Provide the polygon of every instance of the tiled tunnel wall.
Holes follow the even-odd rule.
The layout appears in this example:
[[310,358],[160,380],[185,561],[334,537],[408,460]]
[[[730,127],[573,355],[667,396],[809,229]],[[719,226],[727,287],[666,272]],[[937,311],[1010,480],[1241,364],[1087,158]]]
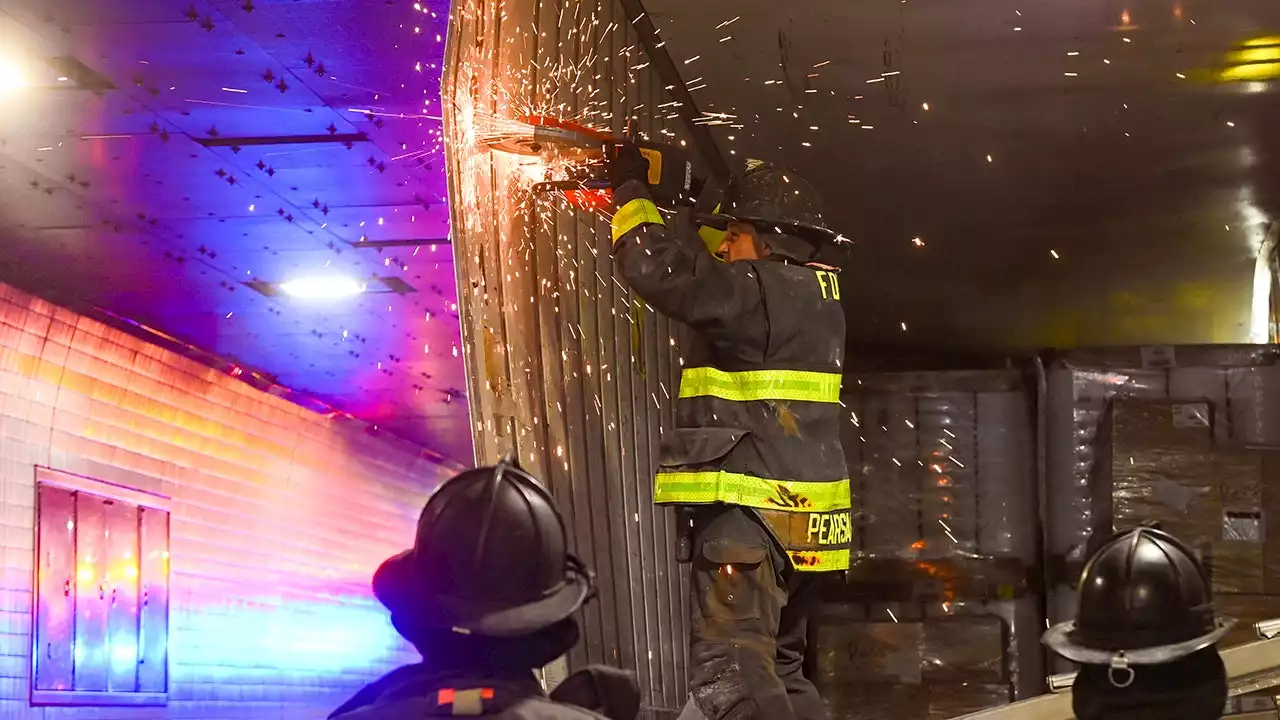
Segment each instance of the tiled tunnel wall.
[[[243,718],[321,718],[358,686],[400,662],[416,657],[397,637],[368,590],[368,577],[379,561],[410,543],[415,520],[428,493],[453,471],[406,446],[368,435],[362,426],[318,415],[102,324],[0,285],[0,530],[3,556],[0,596],[0,718]],[[38,465],[170,497],[170,683],[167,707],[32,708],[27,702],[30,687],[36,469]]]

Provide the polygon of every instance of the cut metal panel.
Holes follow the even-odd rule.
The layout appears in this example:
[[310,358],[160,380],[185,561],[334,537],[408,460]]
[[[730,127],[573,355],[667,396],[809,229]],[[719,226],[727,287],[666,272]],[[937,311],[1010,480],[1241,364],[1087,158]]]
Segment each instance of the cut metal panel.
[[[655,547],[654,538],[667,513],[659,508],[652,523],[642,521],[641,511],[651,507],[649,425],[646,416],[631,412],[631,408],[653,407],[646,404],[646,341],[652,341],[652,334],[643,333],[644,316],[635,312],[637,297],[620,284],[615,284],[616,298],[613,307],[617,359],[616,374],[620,382],[619,417],[624,442],[630,440],[633,444],[623,446],[622,483],[619,494],[624,502],[623,522],[628,532],[630,580],[634,587],[662,587],[666,576],[663,565],[674,545]],[[638,633],[637,661],[655,680],[649,688],[648,700],[654,707],[672,707],[663,694],[669,690],[669,674],[664,671],[664,658],[668,658],[673,647],[664,643],[659,627],[670,627],[670,622],[662,623],[659,606],[669,603],[660,593],[631,593],[632,609]],[[611,16],[605,21],[619,24],[624,30],[611,34],[607,57],[614,85],[621,88],[623,97],[639,97],[640,87],[628,69],[630,63],[624,49],[634,41],[619,7],[610,5]],[[627,130],[630,112],[624,105],[611,113],[611,126],[615,136]]]
[[103,692],[109,690],[109,660],[107,639],[108,623],[109,593],[105,576],[108,568],[106,514],[107,502],[102,498],[84,493],[76,493],[76,537],[77,563],[75,643],[74,661],[75,675],[74,690],[79,691]]
[[669,513],[652,505],[651,486],[661,429],[671,424],[679,362],[664,319],[636,308],[636,298],[613,270],[608,219],[568,209],[555,197],[532,198],[507,182],[515,176],[511,157],[477,151],[474,139],[476,112],[549,111],[620,131],[633,113],[656,130],[665,93],[645,74],[633,75],[620,51],[636,42],[620,9],[610,1],[563,5],[547,2],[497,3],[490,0],[465,0],[454,5],[443,85],[456,262],[478,459],[489,462],[501,451],[515,449],[528,468],[542,473],[565,514],[573,549],[596,571],[601,595],[582,612],[583,642],[570,656],[571,663],[602,662],[638,670],[646,710],[673,710],[684,704],[686,635],[684,573],[675,563]]
[[[581,433],[569,425],[581,403],[579,388],[577,338],[571,331],[573,314],[577,310],[575,277],[576,255],[571,263],[567,250],[576,239],[576,221],[569,212],[553,208],[548,214],[546,230],[534,233],[535,252],[531,269],[539,279],[537,300],[538,324],[541,334],[541,357],[547,429],[548,480],[567,519],[576,552],[591,568],[596,566],[595,551],[588,525],[590,516],[578,490],[588,479],[573,474],[570,468],[582,468]],[[537,25],[536,83],[540,87],[550,87],[555,81],[563,32],[558,20],[559,11],[551,2],[540,2],[538,6]],[[583,641],[571,651],[568,660],[574,667],[604,660],[599,603],[592,602],[583,609]]]
[[138,508],[123,502],[105,501],[103,507],[106,528],[104,545],[106,550],[104,576],[106,587],[108,690],[112,692],[136,692],[139,648],[139,571],[138,560],[139,522]]
[[[668,678],[667,701],[677,708],[684,704],[688,662],[688,621],[691,608],[691,592],[689,576],[685,566],[675,563],[675,550],[679,529],[675,527],[676,518],[670,509],[662,509],[658,526],[666,531],[659,536],[655,556],[666,561],[671,568],[666,584],[672,616],[669,624],[662,626],[673,628],[673,634],[680,642],[664,643],[675,655],[675,674]],[[683,363],[680,347],[684,331],[679,324],[650,310],[655,329],[650,343],[657,361],[651,365],[657,367],[657,390],[651,397],[653,410],[648,410],[651,426],[651,467],[656,467],[664,430],[673,427],[675,422],[675,399],[678,395],[679,376]],[[661,81],[656,74],[646,72],[649,108],[657,108],[668,100]],[[666,137],[663,132],[671,123],[654,110],[649,115],[653,130]],[[646,489],[651,497],[651,486]]]
[[[625,667],[640,669],[637,644],[643,642],[632,603],[633,594],[629,571],[630,562],[628,524],[624,518],[621,433],[618,406],[624,388],[623,381],[617,374],[620,357],[615,345],[616,333],[614,323],[620,285],[615,285],[611,261],[611,231],[608,221],[593,215],[591,233],[580,248],[589,254],[580,259],[592,272],[584,287],[595,315],[595,368],[592,375],[597,393],[596,421],[600,423],[602,458],[602,492],[605,512],[601,515],[610,532],[611,565],[618,640],[618,662]],[[595,81],[613,84],[611,47],[614,33],[597,34],[594,29],[610,27],[611,3],[597,3],[586,15],[585,32],[579,33],[582,52],[588,53]],[[603,118],[593,117],[594,89],[588,86],[582,88],[581,110],[596,123],[602,122]]]
[[33,643],[34,685],[35,690],[63,691],[72,690],[74,672],[73,649],[76,608],[75,517],[75,497],[73,492],[62,488],[40,485],[38,500],[38,516],[37,609]]
[[140,693],[165,693],[168,689],[169,553],[169,513],[159,510],[140,508],[138,522],[139,535],[138,626],[137,688]]

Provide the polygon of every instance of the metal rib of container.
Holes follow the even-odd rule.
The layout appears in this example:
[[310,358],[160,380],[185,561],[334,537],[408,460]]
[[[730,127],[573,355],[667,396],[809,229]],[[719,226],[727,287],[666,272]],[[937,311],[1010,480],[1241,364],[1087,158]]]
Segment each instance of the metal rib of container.
[[620,6],[608,0],[581,2],[459,0],[453,7],[442,88],[452,216],[469,398],[478,461],[488,462],[513,449],[524,466],[547,482],[564,511],[574,551],[596,571],[600,594],[581,614],[583,640],[568,658],[570,668],[597,662],[638,670],[646,715],[680,707],[686,694],[687,580],[674,558],[673,517],[652,504],[652,478],[663,428],[671,426],[680,366],[677,326],[649,309],[612,271],[610,223],[603,213],[573,209],[551,197],[531,197],[513,157],[483,151],[475,144],[477,124],[531,113],[559,116],[620,135],[633,114],[648,136],[680,139],[661,105],[671,102],[660,79],[643,69],[643,51]]

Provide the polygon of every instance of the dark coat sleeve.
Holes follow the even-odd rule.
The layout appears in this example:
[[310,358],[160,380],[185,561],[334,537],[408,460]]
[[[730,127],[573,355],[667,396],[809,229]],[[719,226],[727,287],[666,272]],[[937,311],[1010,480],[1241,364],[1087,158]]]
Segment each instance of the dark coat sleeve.
[[651,199],[643,182],[628,181],[614,193],[616,211],[612,223],[615,265],[632,289],[651,306],[668,317],[701,331],[733,335],[760,335],[764,334],[762,289],[753,262],[727,263],[719,260],[710,253],[694,228],[669,227]]

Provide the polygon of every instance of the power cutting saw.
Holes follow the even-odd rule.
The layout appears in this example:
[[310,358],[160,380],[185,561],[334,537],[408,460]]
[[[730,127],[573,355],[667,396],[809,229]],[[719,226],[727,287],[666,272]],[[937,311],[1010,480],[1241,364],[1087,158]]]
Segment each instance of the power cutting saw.
[[[480,135],[480,143],[493,151],[540,159],[546,175],[531,187],[534,193],[561,192],[571,206],[591,210],[605,209],[613,203],[606,163],[609,151],[624,140],[581,124],[544,116],[525,116],[504,124],[500,129]],[[678,146],[632,139],[649,162],[648,187],[653,200],[659,204],[692,202],[696,184],[691,156]]]

